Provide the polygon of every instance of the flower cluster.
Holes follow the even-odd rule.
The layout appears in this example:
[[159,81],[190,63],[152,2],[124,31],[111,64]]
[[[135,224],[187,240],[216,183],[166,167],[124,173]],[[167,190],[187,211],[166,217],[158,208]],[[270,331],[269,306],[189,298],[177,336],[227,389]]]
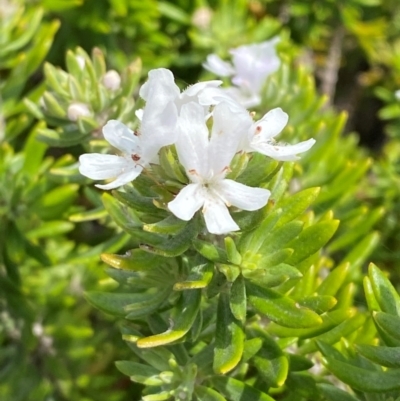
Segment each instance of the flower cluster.
[[[209,233],[222,234],[240,229],[229,213],[228,207],[233,206],[246,211],[253,211],[262,208],[268,201],[271,192],[266,189],[250,187],[226,178],[233,158],[237,152],[258,152],[277,160],[295,160],[297,154],[309,150],[314,143],[313,139],[291,146],[283,146],[276,143],[274,138],[287,125],[288,115],[279,108],[269,111],[261,120],[254,122],[250,113],[231,96],[219,88],[221,81],[209,81],[196,84],[181,92],[175,83],[173,75],[168,69],[157,69],[149,72],[149,80],[140,88],[140,95],[146,102],[145,108],[136,113],[141,122],[140,129],[135,132],[116,120],[109,121],[103,128],[104,138],[119,151],[120,155],[96,154],[85,154],[80,157],[80,173],[94,180],[108,180],[106,184],[97,186],[103,189],[113,189],[131,182],[153,163],[158,164],[158,152],[164,146],[175,145],[179,161],[184,168],[189,181],[168,205],[169,210],[180,219],[188,221],[201,208]],[[212,121],[211,134],[208,128]]]

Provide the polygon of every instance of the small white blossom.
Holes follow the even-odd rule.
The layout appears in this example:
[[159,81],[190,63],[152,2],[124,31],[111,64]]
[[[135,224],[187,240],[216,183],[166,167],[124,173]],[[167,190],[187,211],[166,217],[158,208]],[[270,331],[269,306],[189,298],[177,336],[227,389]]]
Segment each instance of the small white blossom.
[[281,108],[274,108],[264,115],[262,119],[252,124],[248,132],[248,135],[240,145],[240,149],[249,152],[255,151],[280,161],[292,161],[298,159],[297,154],[307,151],[314,145],[315,141],[313,138],[293,145],[280,144],[273,138],[280,133],[286,125],[288,121],[288,117],[287,113],[283,112]]
[[235,114],[227,104],[223,102],[216,106],[213,112],[213,126],[210,140],[202,108],[199,104],[192,102],[182,106],[178,127],[179,136],[176,145],[177,152],[180,162],[184,167],[191,183],[182,189],[173,201],[169,202],[168,207],[173,214],[183,220],[189,221],[197,211],[201,208],[209,233],[220,234],[238,230],[238,226],[229,213],[228,207],[233,206],[245,210],[252,211],[257,210],[266,205],[270,195],[270,191],[260,188],[253,188],[225,178],[229,170],[229,166],[236,152],[241,137],[248,127],[248,120],[244,114]]
[[245,107],[253,107],[259,105],[261,101],[260,93],[267,77],[278,69],[280,65],[280,60],[276,52],[275,46],[280,39],[275,38],[258,44],[242,46],[230,50],[233,65],[224,61],[214,54],[209,55],[203,67],[217,75],[225,77],[232,76],[232,82],[235,87],[225,89]]
[[102,82],[104,86],[108,89],[112,91],[115,91],[119,89],[121,84],[121,78],[117,71],[113,70],[110,70],[106,72],[106,73],[102,78]]
[[131,182],[151,163],[158,161],[158,152],[164,146],[174,143],[176,139],[177,108],[174,102],[175,94],[171,92],[169,82],[163,79],[163,75],[154,70],[149,73],[148,88],[145,94],[146,105],[142,112],[141,126],[139,131],[135,133],[123,124],[115,120],[110,120],[103,128],[104,137],[111,145],[120,151],[121,155],[85,154],[79,157],[81,174],[95,180],[114,180],[110,183],[96,186],[102,189],[113,189]]
[[106,190],[113,189],[130,182],[136,178],[143,171],[143,166],[147,164],[143,157],[143,151],[139,136],[135,135],[128,127],[116,120],[110,120],[103,128],[103,133],[104,137],[110,144],[121,152],[121,155],[94,154],[84,154],[80,156],[79,161],[80,162],[79,169],[80,173],[85,176],[94,180],[106,180],[115,179],[111,182],[104,185],[95,185],[98,187]]
[[400,100],[400,90],[396,90],[394,94],[396,99],[399,100]]
[[91,115],[91,112],[87,104],[76,102],[77,103],[73,103],[68,107],[67,111],[67,115],[69,120],[75,122],[77,121],[79,117],[86,117]]

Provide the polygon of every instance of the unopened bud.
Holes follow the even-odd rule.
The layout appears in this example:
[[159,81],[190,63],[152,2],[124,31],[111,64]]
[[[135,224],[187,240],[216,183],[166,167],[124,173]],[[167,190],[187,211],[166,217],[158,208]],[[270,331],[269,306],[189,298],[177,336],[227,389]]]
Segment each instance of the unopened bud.
[[114,91],[119,89],[121,84],[121,78],[117,71],[113,70],[110,70],[106,72],[107,73],[103,76],[102,81],[103,85],[108,89]]
[[73,103],[68,107],[67,114],[69,120],[72,121],[77,121],[79,117],[85,116],[89,116],[92,114],[91,113],[87,105],[83,103]]
[[192,21],[193,25],[200,29],[204,29],[204,30],[208,28],[211,22],[212,16],[212,11],[210,8],[206,7],[200,7],[193,13],[192,17]]

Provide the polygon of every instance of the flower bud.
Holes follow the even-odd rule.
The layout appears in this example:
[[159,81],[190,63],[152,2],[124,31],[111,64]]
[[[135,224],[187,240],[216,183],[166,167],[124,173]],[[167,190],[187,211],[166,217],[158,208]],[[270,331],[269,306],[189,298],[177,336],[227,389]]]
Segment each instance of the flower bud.
[[68,108],[67,113],[68,119],[71,121],[77,121],[79,117],[86,116],[90,116],[91,114],[89,108],[86,104],[82,103],[72,103]]
[[106,72],[107,73],[103,76],[102,81],[103,85],[108,89],[114,91],[119,89],[120,87],[121,82],[121,78],[117,71],[113,70],[110,70]]
[[198,28],[203,30],[207,29],[210,25],[212,17],[212,13],[213,14],[211,9],[207,7],[200,7],[193,13],[192,18],[192,24]]

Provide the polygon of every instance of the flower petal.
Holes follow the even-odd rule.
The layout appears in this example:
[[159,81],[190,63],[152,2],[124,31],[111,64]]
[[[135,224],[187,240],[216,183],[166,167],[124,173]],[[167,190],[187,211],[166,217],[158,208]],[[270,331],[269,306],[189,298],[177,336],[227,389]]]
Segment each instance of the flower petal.
[[288,114],[284,112],[281,108],[276,108],[271,110],[263,116],[263,118],[255,123],[254,123],[252,135],[254,135],[251,143],[258,143],[269,140],[270,138],[274,137],[280,133],[286,125],[288,121]]
[[196,176],[203,177],[208,174],[208,156],[207,152],[208,146],[208,130],[206,125],[203,107],[193,102],[191,102],[182,106],[181,114],[179,118],[178,129],[178,139],[175,145],[180,162],[185,168],[189,178],[196,183],[197,180]]
[[121,156],[98,154],[85,154],[80,156],[79,161],[80,163],[79,170],[82,175],[95,180],[111,179],[116,178],[115,180],[108,184],[102,185],[95,185],[98,187],[104,189],[112,189],[133,181],[141,172],[143,168],[129,159]]
[[294,145],[277,145],[265,142],[261,143],[251,144],[251,148],[256,151],[272,158],[276,160],[283,161],[292,161],[298,159],[297,154],[302,153],[308,150],[313,146],[316,141],[312,138],[310,139],[299,143]]
[[247,134],[252,124],[252,119],[245,109],[241,112],[234,112],[228,103],[223,102],[215,106],[213,113],[213,125],[209,148],[209,157],[210,167],[214,174],[227,173],[227,168],[230,164],[234,156],[238,149],[239,145]]
[[149,162],[153,160],[163,146],[169,145],[175,142],[177,138],[177,124],[178,116],[177,109],[174,103],[172,102],[167,104],[161,112],[147,107],[144,110],[141,127],[141,138],[143,158]]
[[126,155],[141,154],[140,144],[140,140],[138,136],[134,135],[133,131],[126,126],[122,123],[116,120],[109,120],[103,128],[103,133],[104,137],[111,145],[119,150]]
[[203,63],[203,67],[219,76],[224,77],[230,76],[234,74],[236,72],[235,71],[231,64],[222,60],[220,57],[215,54],[211,54],[209,55],[208,55],[205,63]]
[[190,98],[194,97],[198,95],[203,91],[208,88],[214,88],[219,87],[222,83],[222,81],[218,80],[209,80],[211,81],[207,81],[199,82],[193,85],[188,86],[181,94],[180,97],[183,98]]
[[113,181],[107,184],[102,185],[100,184],[96,184],[96,188],[97,187],[101,189],[106,190],[114,189],[123,185],[127,184],[131,182],[138,177],[143,169],[141,166],[137,165],[134,169],[129,170],[124,173],[120,175]]
[[243,210],[252,211],[257,210],[266,205],[270,196],[270,191],[262,188],[253,188],[229,179],[225,179],[219,181],[216,185],[215,192],[224,200],[226,204],[232,205]]
[[141,86],[139,94],[148,104],[150,102],[152,107],[156,106],[157,104],[163,108],[168,102],[172,101],[180,95],[180,91],[174,81],[174,77],[171,71],[167,69],[163,68],[149,70],[148,77],[148,81]]
[[229,50],[233,57],[233,62],[235,70],[235,75],[232,80],[234,84],[244,89],[250,93],[260,93],[267,77],[278,69],[280,65],[280,60],[276,52],[275,45],[279,39],[274,38],[270,40],[257,44],[241,46],[235,49]]
[[204,190],[200,184],[189,184],[180,191],[173,201],[169,202],[168,205],[169,210],[177,217],[181,219],[186,221],[190,220],[199,209],[203,206],[205,198],[204,197]]
[[124,173],[124,171],[132,169],[135,166],[132,160],[130,161],[126,158],[121,156],[102,154],[84,154],[79,157],[79,172],[83,175],[94,180],[109,179]]
[[206,201],[202,210],[207,228],[208,231],[213,234],[223,234],[239,230],[240,228],[233,219],[229,213],[227,206],[219,198],[213,197],[208,196]]

